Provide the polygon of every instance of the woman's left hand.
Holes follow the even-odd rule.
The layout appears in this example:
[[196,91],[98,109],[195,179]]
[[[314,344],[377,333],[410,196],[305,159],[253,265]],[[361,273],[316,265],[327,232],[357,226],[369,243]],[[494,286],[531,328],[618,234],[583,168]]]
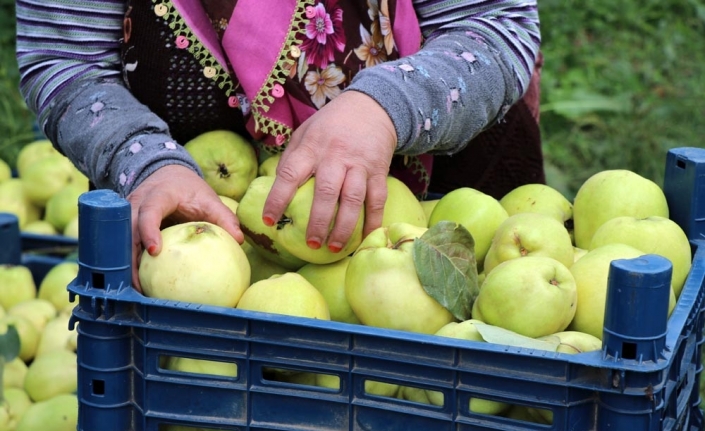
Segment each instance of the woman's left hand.
[[[381,225],[387,195],[386,180],[397,141],[395,128],[387,113],[375,100],[363,93],[355,91],[347,91],[342,93],[319,110],[294,131],[278,165],[276,179],[264,206],[263,222],[271,226],[280,218],[299,187],[312,176],[316,177],[313,203],[307,230],[307,245],[315,249],[326,243],[331,251],[339,252],[351,237],[363,206],[365,211],[364,236]],[[329,235],[329,228],[334,220],[334,225]]]

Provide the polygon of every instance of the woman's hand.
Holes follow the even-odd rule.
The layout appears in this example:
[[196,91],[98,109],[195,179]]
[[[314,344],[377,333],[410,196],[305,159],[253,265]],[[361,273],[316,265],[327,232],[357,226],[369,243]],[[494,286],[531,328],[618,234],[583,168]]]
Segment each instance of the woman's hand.
[[[299,187],[312,176],[316,177],[313,203],[307,231],[307,245],[315,249],[326,243],[332,252],[340,251],[352,235],[363,206],[365,211],[364,236],[381,225],[387,193],[386,178],[396,145],[396,134],[392,121],[382,107],[373,99],[363,93],[349,91],[342,93],[304,122],[294,133],[278,165],[276,179],[264,206],[263,219],[264,223],[271,226],[280,218]],[[328,236],[329,228],[335,216],[334,227]],[[336,204],[340,207],[336,216]]]
[[132,264],[132,273],[133,285],[137,290],[141,290],[138,274],[139,261],[143,250],[154,256],[161,252],[162,242],[160,228],[173,224],[191,221],[207,221],[222,227],[240,243],[244,242],[244,237],[240,229],[238,220],[233,212],[224,205],[216,193],[205,181],[189,168],[179,165],[168,165],[157,170],[141,183],[127,198],[131,204],[132,218],[132,239],[133,243]]

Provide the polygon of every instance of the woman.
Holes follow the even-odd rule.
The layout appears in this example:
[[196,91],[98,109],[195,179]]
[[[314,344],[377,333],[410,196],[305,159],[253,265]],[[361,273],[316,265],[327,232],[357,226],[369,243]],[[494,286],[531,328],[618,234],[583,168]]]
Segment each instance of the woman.
[[112,188],[132,203],[136,269],[141,249],[157,255],[161,246],[159,227],[167,217],[173,221],[206,220],[222,226],[240,242],[244,241],[236,219],[203,180],[197,165],[180,144],[205,131],[226,128],[249,137],[261,152],[283,152],[276,179],[264,209],[263,220],[270,226],[278,220],[300,184],[312,176],[316,176],[315,196],[307,232],[307,245],[339,251],[349,238],[361,210],[365,209],[365,234],[381,224],[388,173],[403,179],[418,196],[434,191],[478,183],[489,161],[507,159],[497,144],[508,140],[504,117],[519,112],[511,132],[532,142],[513,146],[534,162],[525,176],[504,185],[505,189],[519,182],[541,182],[540,149],[534,120],[531,134],[523,131],[527,106],[519,101],[527,91],[538,54],[540,35],[536,1],[523,0],[308,0],[302,1],[220,0],[133,0],[17,0],[17,57],[21,73],[21,90],[48,138],[99,188]]

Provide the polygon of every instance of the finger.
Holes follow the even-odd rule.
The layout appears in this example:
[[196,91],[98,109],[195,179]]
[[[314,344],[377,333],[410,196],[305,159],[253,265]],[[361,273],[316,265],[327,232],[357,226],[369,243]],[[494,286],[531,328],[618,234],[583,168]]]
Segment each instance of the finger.
[[149,195],[149,200],[142,202],[138,209],[137,220],[137,228],[139,237],[145,249],[150,255],[154,256],[158,255],[162,247],[162,241],[160,228],[163,220],[177,209],[177,200],[172,198],[167,194],[155,191]]
[[313,175],[313,171],[315,156],[308,149],[299,147],[290,156],[285,159],[280,160],[274,182],[265,202],[263,213],[263,222],[269,226],[273,226],[276,221],[280,219],[297,190],[303,183]]
[[318,172],[315,178],[313,199],[307,231],[307,244],[310,248],[317,249],[326,241],[332,223],[336,214],[336,210],[342,187],[345,180],[345,170],[342,168],[337,169],[329,167]]
[[367,194],[365,200],[365,220],[363,232],[363,237],[365,237],[374,230],[378,228],[382,225],[385,204],[387,199],[387,187],[385,175],[376,175],[368,177],[367,184]]
[[224,229],[226,231],[241,245],[244,241],[244,235],[241,230],[238,219],[232,211],[216,197],[218,202],[212,207],[212,211],[206,211],[205,214],[204,220],[217,225]]
[[359,218],[364,204],[367,191],[367,187],[366,172],[361,169],[349,169],[346,173],[340,196],[340,201],[334,227],[330,235],[328,242],[329,251],[338,253],[348,242],[358,224]]

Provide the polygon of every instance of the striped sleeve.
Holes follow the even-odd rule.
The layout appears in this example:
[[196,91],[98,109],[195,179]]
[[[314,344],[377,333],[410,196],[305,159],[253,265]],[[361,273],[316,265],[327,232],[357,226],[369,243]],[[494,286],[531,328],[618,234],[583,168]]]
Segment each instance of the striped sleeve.
[[397,136],[396,154],[454,154],[461,150],[476,136],[501,119],[508,109],[520,99],[528,88],[540,44],[540,35],[536,0],[412,0],[424,38],[423,46],[417,53],[359,71],[347,89],[365,93],[382,106],[393,122]]
[[54,95],[76,80],[117,77],[120,73],[119,40],[122,36],[122,22],[126,3],[121,0],[58,0],[54,1],[36,0],[16,0],[17,31],[17,59],[21,76],[20,89],[30,109],[37,114],[40,124],[44,126],[48,113],[47,107]]
[[125,0],[16,0],[17,29],[17,59],[20,71],[20,90],[30,109],[37,115],[40,125],[49,139],[64,154],[99,188],[109,188],[126,197],[149,175],[163,166],[176,164],[188,167],[202,176],[202,173],[193,159],[183,147],[173,142],[166,123],[137,100],[126,87],[121,76],[120,41],[123,35],[122,27],[126,4]]
[[459,29],[471,31],[483,38],[486,43],[500,53],[509,68],[515,75],[518,92],[521,96],[526,90],[535,64],[541,39],[537,4],[535,0],[487,0],[483,1],[431,0],[415,0],[414,4],[420,23],[422,32],[428,40],[448,30]]

